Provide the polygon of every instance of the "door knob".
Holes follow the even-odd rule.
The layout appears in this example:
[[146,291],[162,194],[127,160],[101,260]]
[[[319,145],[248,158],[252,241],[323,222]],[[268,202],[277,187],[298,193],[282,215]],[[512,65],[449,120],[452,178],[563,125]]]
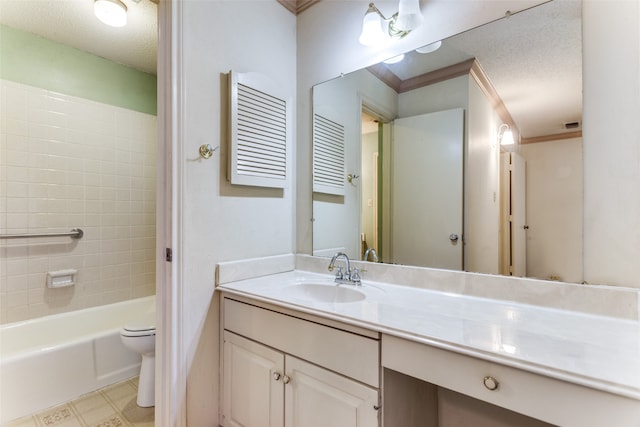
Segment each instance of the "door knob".
[[451,235],[450,233],[449,239],[453,242],[457,242],[459,238],[458,234],[454,233],[452,233]]

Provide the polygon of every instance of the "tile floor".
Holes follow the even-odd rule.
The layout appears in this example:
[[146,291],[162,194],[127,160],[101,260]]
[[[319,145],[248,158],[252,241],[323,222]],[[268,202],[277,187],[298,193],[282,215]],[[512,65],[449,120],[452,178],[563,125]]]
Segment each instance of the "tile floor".
[[141,408],[136,405],[137,383],[138,377],[113,385],[81,397],[75,400],[44,411],[40,413],[14,421],[4,427],[47,427],[51,426],[60,427],[154,427],[154,408]]

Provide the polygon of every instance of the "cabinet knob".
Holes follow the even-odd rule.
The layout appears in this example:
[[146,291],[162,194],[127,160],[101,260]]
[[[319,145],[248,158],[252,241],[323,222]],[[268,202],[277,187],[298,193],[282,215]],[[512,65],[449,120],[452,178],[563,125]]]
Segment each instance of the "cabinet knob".
[[278,381],[279,379],[280,381],[281,375],[281,374],[277,372],[276,371],[273,375],[274,380]]
[[283,379],[283,383],[286,384],[288,384],[291,380],[290,376],[284,375]]
[[493,391],[499,388],[499,382],[494,378],[490,376],[486,376],[485,378],[484,376],[484,385],[488,390]]

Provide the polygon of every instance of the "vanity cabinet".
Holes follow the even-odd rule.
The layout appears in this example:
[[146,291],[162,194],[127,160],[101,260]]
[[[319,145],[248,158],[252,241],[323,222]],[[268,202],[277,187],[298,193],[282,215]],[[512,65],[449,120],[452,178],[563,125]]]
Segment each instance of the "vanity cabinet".
[[296,312],[283,313],[229,298],[223,298],[222,410],[221,425],[225,427],[319,427],[330,426],[353,427],[375,427],[379,425],[379,337],[377,333],[329,321],[330,325],[316,323],[311,315],[301,319]]
[[[394,408],[396,413],[404,414],[419,404],[424,410],[420,417],[398,421],[399,417],[385,419],[385,425],[402,425],[406,427],[478,425],[491,426],[517,425],[524,427],[535,427],[556,425],[566,427],[640,427],[640,401],[486,360],[383,334],[382,341],[382,364],[385,370],[384,403],[386,409]],[[456,422],[450,423],[443,416],[451,407],[460,412],[455,416]],[[482,414],[471,422],[461,421],[466,413]],[[409,388],[401,384],[392,391],[387,386],[402,381],[414,388]],[[405,375],[401,381],[387,369]],[[411,399],[416,397],[420,397],[420,404]],[[410,378],[421,381],[421,386]],[[412,392],[402,391],[401,387]]]

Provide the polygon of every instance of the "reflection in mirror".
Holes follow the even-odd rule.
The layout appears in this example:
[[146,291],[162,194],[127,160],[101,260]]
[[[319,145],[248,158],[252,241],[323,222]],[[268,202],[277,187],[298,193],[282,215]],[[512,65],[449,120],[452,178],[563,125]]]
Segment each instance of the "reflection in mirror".
[[[383,262],[578,282],[582,282],[582,264],[581,3],[577,1],[552,1],[447,39],[435,50],[427,48],[405,54],[404,60],[391,64],[382,63],[315,86],[313,90],[314,117],[319,116],[341,128],[342,153],[338,193],[313,189],[313,255],[330,256],[341,250],[352,258],[372,260],[372,251]],[[314,130],[314,183],[319,172],[315,158],[319,136]],[[512,132],[515,144],[504,146],[506,129]]]

